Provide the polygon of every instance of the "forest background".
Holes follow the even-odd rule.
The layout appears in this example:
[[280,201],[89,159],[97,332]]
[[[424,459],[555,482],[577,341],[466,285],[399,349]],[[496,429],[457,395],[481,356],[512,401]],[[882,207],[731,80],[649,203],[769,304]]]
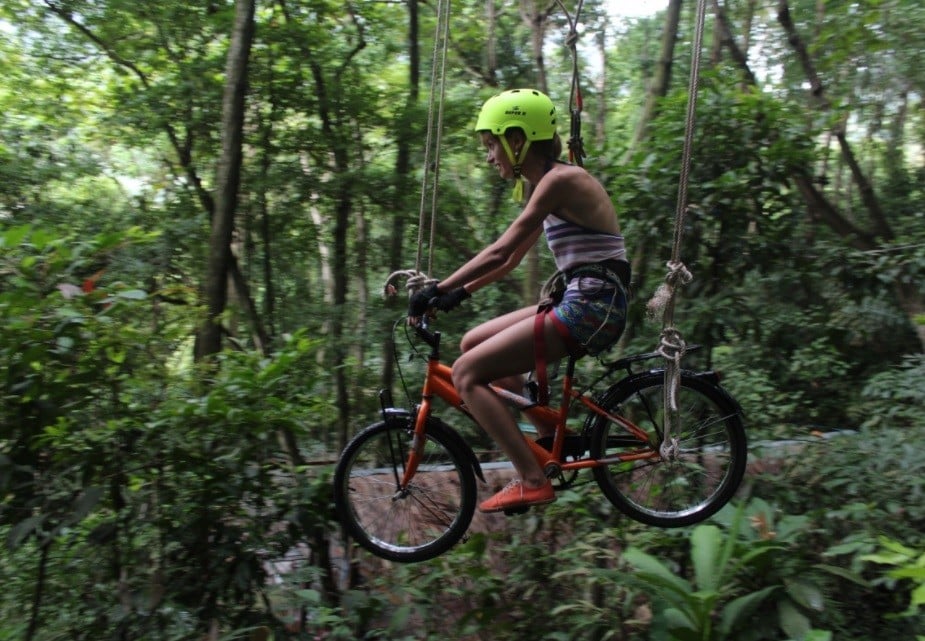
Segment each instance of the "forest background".
[[[293,0],[268,1],[3,0],[0,6],[0,362],[3,371],[0,425],[1,639],[725,639],[912,640],[924,629],[925,403],[925,152],[925,6],[918,0],[709,0],[682,257],[695,276],[680,297],[675,319],[689,341],[704,345],[691,366],[716,368],[744,410],[754,463],[737,501],[707,525],[662,532],[624,521],[592,489],[569,491],[551,508],[479,533],[439,560],[414,566],[381,565],[344,545],[331,511],[330,468],[345,440],[376,416],[380,386],[404,399],[396,365],[412,387],[417,366],[395,358],[390,338],[403,306],[385,306],[380,287],[391,271],[419,266],[443,276],[499,234],[517,211],[506,186],[487,167],[472,128],[480,102],[505,87],[538,86],[568,114],[573,59],[564,2],[456,0],[451,11],[434,243],[421,227],[423,162],[431,91],[436,2]],[[612,193],[633,260],[635,297],[620,354],[654,349],[660,327],[645,319],[645,303],[665,275],[677,198],[695,9],[693,1],[672,0],[656,15],[614,22],[598,0],[585,1],[576,35],[586,166]],[[513,275],[440,320],[445,335],[457,337],[477,319],[532,302],[552,263],[538,250]],[[761,443],[800,443],[799,456],[775,457]],[[489,446],[477,429],[459,424],[473,443]]]

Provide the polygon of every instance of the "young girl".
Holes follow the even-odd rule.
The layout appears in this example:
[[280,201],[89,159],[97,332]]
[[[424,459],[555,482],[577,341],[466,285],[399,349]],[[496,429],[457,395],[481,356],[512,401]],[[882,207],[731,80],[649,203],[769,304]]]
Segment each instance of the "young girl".
[[[616,342],[624,329],[629,265],[614,206],[602,185],[584,169],[558,161],[563,147],[557,133],[555,107],[547,95],[532,89],[508,90],[485,101],[475,127],[487,152],[486,162],[495,167],[502,178],[515,180],[515,198],[522,196],[524,180],[533,187],[525,208],[499,238],[443,280],[412,296],[408,317],[413,324],[431,308],[448,311],[485,286],[502,278],[516,267],[544,230],[547,243],[567,283],[563,296],[550,308],[527,307],[490,320],[467,332],[461,343],[462,354],[453,364],[453,381],[473,418],[488,432],[510,459],[520,477],[478,507],[486,513],[554,502],[555,492],[502,400],[487,386],[492,382],[513,389],[522,389],[522,374],[534,369],[538,342],[547,361],[556,361],[571,353],[599,353]],[[539,330],[534,327],[536,313],[544,314]]]

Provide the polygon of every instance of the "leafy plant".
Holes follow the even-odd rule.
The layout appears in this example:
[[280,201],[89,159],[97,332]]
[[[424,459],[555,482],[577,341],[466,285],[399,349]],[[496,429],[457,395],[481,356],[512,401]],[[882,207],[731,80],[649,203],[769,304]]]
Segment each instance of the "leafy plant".
[[30,227],[16,227],[0,232],[0,360],[5,375],[0,381],[0,529],[8,550],[1,567],[15,576],[0,602],[0,637],[17,629],[27,603],[26,637],[80,629],[82,639],[110,637],[141,638],[155,628],[163,638],[187,638],[216,624],[227,631],[277,623],[261,598],[269,576],[264,562],[304,541],[323,570],[318,588],[328,596],[333,591],[328,564],[332,513],[329,481],[321,470],[296,466],[297,458],[315,453],[315,447],[281,442],[280,433],[303,434],[329,411],[327,402],[311,393],[319,368],[313,355],[319,343],[296,331],[271,358],[254,353],[227,353],[211,368],[177,367],[172,359],[186,324],[164,321],[166,314],[153,314],[151,295],[122,281],[117,264],[124,249],[150,240],[150,236],[136,229],[81,239]]
[[[645,586],[659,605],[656,615],[663,618],[668,639],[683,641],[719,641],[727,639],[777,639],[778,630],[783,630],[793,639],[817,638],[821,631],[813,630],[805,611],[822,611],[824,603],[821,591],[796,568],[783,572],[767,571],[785,559],[797,537],[805,531],[805,520],[786,518],[775,524],[769,519],[770,507],[760,500],[750,506],[740,505],[731,518],[725,534],[719,526],[711,524],[697,526],[691,531],[689,558],[692,576],[679,575],[679,568],[636,547],[629,548],[624,555],[625,561],[635,568],[634,580]],[[775,601],[776,619],[766,616],[771,610],[765,604],[769,599]]]
[[873,376],[867,381],[860,394],[865,403],[858,408],[859,412],[858,421],[866,427],[897,426],[925,429],[925,414],[921,410],[925,403],[925,355],[907,355],[900,364]]
[[880,550],[875,553],[862,556],[862,560],[891,567],[885,574],[885,578],[889,579],[891,584],[906,580],[910,580],[914,586],[911,591],[909,606],[902,616],[914,616],[925,610],[925,552],[918,551],[886,537],[880,537]]

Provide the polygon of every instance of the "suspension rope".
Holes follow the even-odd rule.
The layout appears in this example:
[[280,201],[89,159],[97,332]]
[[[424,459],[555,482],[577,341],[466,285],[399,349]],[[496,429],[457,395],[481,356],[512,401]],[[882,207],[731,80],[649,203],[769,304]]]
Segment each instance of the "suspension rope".
[[569,102],[570,124],[570,136],[568,141],[569,161],[583,167],[583,159],[586,155],[583,146],[583,140],[581,136],[581,114],[583,110],[583,100],[579,80],[577,44],[579,37],[577,26],[583,5],[583,0],[578,0],[577,6],[574,17],[567,10],[562,0],[555,0],[564,14],[569,26],[569,32],[564,43],[570,50],[572,61],[572,73]]
[[[449,36],[450,0],[438,0],[432,59],[431,75],[424,157],[419,213],[417,247],[414,269],[399,270],[391,273],[384,284],[383,293],[387,299],[397,295],[396,283],[400,279],[404,279],[409,296],[437,280],[427,275],[433,272],[433,250],[436,234],[436,222],[439,181],[440,159],[446,86],[446,66]],[[428,255],[426,271],[421,271],[422,266],[425,231],[428,231]],[[428,216],[428,191],[431,196]]]
[[[433,250],[436,234],[436,218],[440,172],[440,154],[443,130],[443,113],[446,89],[446,65],[449,35],[450,11],[451,0],[439,0],[437,6],[437,18],[435,27],[431,74],[431,87],[428,109],[427,129],[425,143],[424,169],[422,179],[417,248],[414,271],[417,275],[409,278],[408,287],[409,291],[414,291],[428,282],[426,276],[422,277],[421,271],[425,229],[429,229],[427,273],[433,273]],[[430,203],[429,220],[427,214],[427,195],[429,190],[431,196]]]
[[706,7],[706,0],[698,0],[692,54],[685,128],[672,247],[671,260],[667,263],[668,271],[664,281],[647,305],[650,316],[662,315],[662,329],[658,351],[666,360],[664,395],[666,414],[666,430],[661,447],[661,454],[665,459],[677,454],[678,444],[677,436],[680,422],[677,398],[680,378],[681,362],[686,350],[686,344],[681,333],[674,325],[675,300],[678,289],[692,280],[692,274],[680,259],[681,246],[685,217],[689,210],[688,197],[688,188],[697,99],[700,82],[700,66]]

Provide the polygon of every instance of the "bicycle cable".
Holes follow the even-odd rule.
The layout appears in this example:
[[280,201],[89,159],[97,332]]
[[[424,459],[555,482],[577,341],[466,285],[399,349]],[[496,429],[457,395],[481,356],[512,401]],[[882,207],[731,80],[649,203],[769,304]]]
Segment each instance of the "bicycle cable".
[[420,357],[420,353],[412,340],[411,342],[408,330],[407,320],[403,317],[397,320],[393,325],[391,336],[392,340],[393,360],[401,387],[405,396],[408,400],[409,405],[414,405],[414,400],[411,395],[401,364],[400,356],[395,338],[396,333],[400,324],[404,324],[404,331],[405,337],[414,354],[408,358],[409,360],[415,356]]

